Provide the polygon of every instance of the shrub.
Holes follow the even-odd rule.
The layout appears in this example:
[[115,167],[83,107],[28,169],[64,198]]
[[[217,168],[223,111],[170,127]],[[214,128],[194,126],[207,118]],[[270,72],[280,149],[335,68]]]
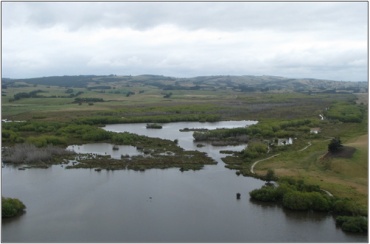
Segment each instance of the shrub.
[[277,192],[278,200],[281,201],[283,200],[284,195],[295,190],[295,188],[294,188],[290,185],[283,183],[279,183],[279,185],[276,190]]
[[292,189],[304,192],[312,192],[317,191],[315,192],[320,192],[320,188],[318,185],[314,185],[306,184],[303,179],[297,180],[296,180],[292,178],[285,177],[281,177],[279,180],[279,183],[282,184],[288,184]]
[[349,199],[337,199],[333,200],[333,210],[335,213],[349,215],[360,215],[364,214],[365,211],[357,204]]
[[273,186],[263,186],[262,188],[254,190],[250,192],[250,195],[252,199],[267,202],[275,202],[279,200],[280,196],[279,197],[279,192],[276,190],[278,189]]
[[347,102],[339,102],[332,105],[325,115],[330,119],[338,120],[345,123],[352,122],[356,123],[360,123],[362,120],[364,115],[361,106]]
[[274,170],[270,169],[269,168],[265,176],[265,180],[268,182],[276,180],[277,178],[275,175],[275,174]]
[[248,159],[253,159],[266,154],[268,150],[267,145],[261,142],[252,142],[247,144],[249,145],[242,151],[243,158]]
[[91,141],[103,141],[111,138],[111,133],[100,128],[96,128],[95,130],[92,130],[82,136],[83,141],[84,140]]
[[18,133],[13,131],[14,130],[8,130],[4,129],[3,131],[2,129],[2,142],[15,143],[23,142],[24,140],[24,138],[20,137]]
[[310,209],[310,202],[308,198],[306,197],[304,193],[296,191],[292,192],[289,192],[283,196],[283,206],[289,209],[296,210],[306,210]]
[[112,140],[114,143],[128,145],[132,145],[138,136],[135,134],[133,134],[125,132],[123,133],[114,133],[112,136]]
[[11,217],[13,217],[23,213],[26,207],[19,199],[13,198],[8,198],[2,197],[2,218]]
[[305,192],[293,191],[284,195],[283,200],[283,206],[289,209],[296,210],[307,210],[326,211],[330,210],[331,205],[330,204],[330,200],[326,198],[321,194],[317,192]]
[[367,218],[360,216],[338,216],[336,219],[336,224],[340,226],[343,230],[349,232],[353,232],[362,233],[367,232],[368,228],[368,223]]
[[45,136],[33,137],[29,137],[27,140],[27,142],[35,145],[38,147],[44,147],[48,145],[64,145],[66,144],[66,140],[62,137],[55,136],[51,136],[43,135]]
[[311,207],[312,210],[321,211],[329,211],[331,207],[331,203],[329,198],[324,196],[320,193],[316,192],[311,192],[307,194],[310,201]]
[[279,187],[269,186],[264,186],[259,189],[254,190],[250,192],[251,198],[259,201],[278,202],[282,203],[283,207],[293,210],[303,210],[326,211],[331,211],[339,214],[359,216],[367,214],[367,209],[363,208],[355,202],[349,199],[335,198],[322,193],[319,186],[313,185],[305,184],[303,180],[296,180],[292,178],[282,177],[278,181]]
[[146,128],[151,129],[162,129],[162,125],[155,123],[151,123],[149,124],[148,125],[147,123]]
[[343,147],[342,143],[341,142],[340,138],[333,138],[329,144],[328,145],[328,151],[334,153],[340,151]]

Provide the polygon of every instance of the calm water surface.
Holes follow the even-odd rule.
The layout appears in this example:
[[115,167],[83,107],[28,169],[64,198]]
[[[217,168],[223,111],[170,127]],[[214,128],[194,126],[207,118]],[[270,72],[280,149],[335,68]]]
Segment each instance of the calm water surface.
[[[24,171],[8,166],[2,169],[2,196],[21,198],[27,207],[27,213],[15,219],[2,220],[2,242],[367,242],[367,236],[347,234],[335,227],[335,220],[329,215],[286,211],[274,205],[253,203],[249,199],[249,191],[262,186],[265,182],[247,177],[237,177],[234,171],[226,169],[220,158],[219,150],[224,148],[207,145],[201,149],[219,161],[218,165],[210,165],[199,171],[181,172],[177,169],[160,170],[156,169],[139,172],[126,170],[97,172],[89,169],[66,169],[58,165],[45,169],[29,169]],[[178,132],[179,128],[221,127],[232,126],[244,126],[249,122],[200,123],[179,123],[165,124],[162,130],[145,129],[145,124],[121,125],[107,125],[105,129],[118,132],[125,131],[152,136],[157,133],[157,137],[179,140],[179,145],[188,150],[196,146],[192,141],[192,133]],[[81,151],[101,154],[110,152],[112,145],[104,144],[79,145]],[[130,154],[135,152],[133,148],[120,148],[119,153]],[[240,151],[244,146],[225,148]],[[241,200],[236,199],[236,192],[241,193]]]

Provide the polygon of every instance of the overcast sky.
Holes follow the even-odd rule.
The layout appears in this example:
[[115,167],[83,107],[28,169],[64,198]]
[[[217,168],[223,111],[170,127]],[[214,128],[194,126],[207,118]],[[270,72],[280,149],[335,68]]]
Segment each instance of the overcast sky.
[[111,74],[126,75],[153,74],[180,77],[191,77],[205,75],[272,75],[296,78],[316,78],[349,81],[367,81],[367,28],[368,2],[362,2],[169,2],[42,2],[2,2],[2,77],[15,78],[25,78],[58,75],[107,75]]

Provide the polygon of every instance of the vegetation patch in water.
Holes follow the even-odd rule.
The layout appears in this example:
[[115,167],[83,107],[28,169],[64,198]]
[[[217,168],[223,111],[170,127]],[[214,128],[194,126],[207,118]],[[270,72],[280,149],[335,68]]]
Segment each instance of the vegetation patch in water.
[[94,155],[95,156],[90,155],[90,156],[79,159],[79,163],[77,164],[67,166],[66,169],[81,168],[93,168],[98,169],[113,170],[128,169],[142,171],[147,169],[160,168],[158,169],[174,168],[178,168],[182,171],[191,170],[198,170],[202,168],[206,164],[216,164],[216,162],[204,153],[196,151],[183,151],[182,153],[167,155],[169,154],[151,154],[147,156],[143,156],[121,157],[121,159],[113,159],[108,156]]
[[23,202],[22,203],[19,199],[13,198],[8,198],[2,197],[2,218],[6,218],[13,217],[20,215],[25,212],[26,207]]
[[61,159],[71,158],[75,153],[56,146],[49,145],[46,147],[39,148],[32,144],[26,143],[21,144],[16,144],[15,146],[11,147],[5,149],[3,159],[4,163],[21,164],[26,164],[31,165],[37,167],[44,167],[50,164],[60,163]]
[[147,123],[146,128],[151,129],[162,129],[162,125],[155,123],[151,123],[149,124],[148,125]]

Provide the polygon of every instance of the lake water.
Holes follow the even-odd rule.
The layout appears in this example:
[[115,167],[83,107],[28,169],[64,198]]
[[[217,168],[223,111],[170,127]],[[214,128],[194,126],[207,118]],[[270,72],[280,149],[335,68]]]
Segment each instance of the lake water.
[[[199,122],[182,122],[162,124],[162,129],[146,129],[146,123],[128,124],[118,124],[106,125],[103,129],[114,132],[131,132],[140,135],[151,137],[156,137],[164,139],[173,140],[178,139],[178,145],[186,150],[197,150],[206,152],[210,154],[216,153],[217,154],[220,149],[238,150],[239,151],[245,148],[245,145],[233,147],[214,147],[210,145],[205,144],[205,147],[201,148],[197,147],[197,143],[193,142],[193,131],[181,132],[178,130],[186,128],[190,129],[199,128],[215,129],[220,128],[230,128],[243,127],[257,123],[257,121],[224,121],[212,123],[208,122],[203,123]],[[214,157],[218,157],[215,154]]]
[[[74,152],[83,154],[92,153],[99,155],[110,155],[111,158],[117,159],[121,159],[121,155],[136,156],[145,154],[144,153],[140,151],[135,147],[126,145],[111,145],[113,144],[107,143],[88,143],[90,144],[78,145],[72,145],[67,147],[67,150],[74,151]],[[116,148],[114,149],[113,150],[113,146]]]
[[[198,149],[192,139],[192,132],[178,132],[183,128],[242,126],[249,125],[248,121],[236,122],[206,123],[178,123],[164,124],[163,129],[146,129],[144,124],[107,125],[104,129],[112,131],[127,131],[143,135],[160,137],[173,140],[178,139],[179,145],[188,150],[195,148],[206,152],[219,163],[206,166],[202,170],[181,172],[177,169],[168,169],[164,170],[154,169],[141,172],[127,170],[98,172],[88,169],[66,169],[58,165],[45,169],[29,169],[22,171],[8,165],[2,169],[2,196],[15,197],[23,201],[27,207],[27,213],[14,219],[2,220],[2,242],[367,242],[367,235],[347,234],[335,226],[335,221],[330,215],[313,213],[287,211],[275,205],[254,203],[249,200],[248,192],[262,186],[265,182],[249,177],[236,176],[235,171],[224,168],[219,150],[226,148],[208,145]],[[101,154],[113,153],[111,144],[96,144],[75,146],[77,151]],[[136,153],[133,148],[119,148],[119,154]],[[244,146],[225,147],[232,150],[242,150]],[[241,193],[241,200],[236,200],[236,193]]]

